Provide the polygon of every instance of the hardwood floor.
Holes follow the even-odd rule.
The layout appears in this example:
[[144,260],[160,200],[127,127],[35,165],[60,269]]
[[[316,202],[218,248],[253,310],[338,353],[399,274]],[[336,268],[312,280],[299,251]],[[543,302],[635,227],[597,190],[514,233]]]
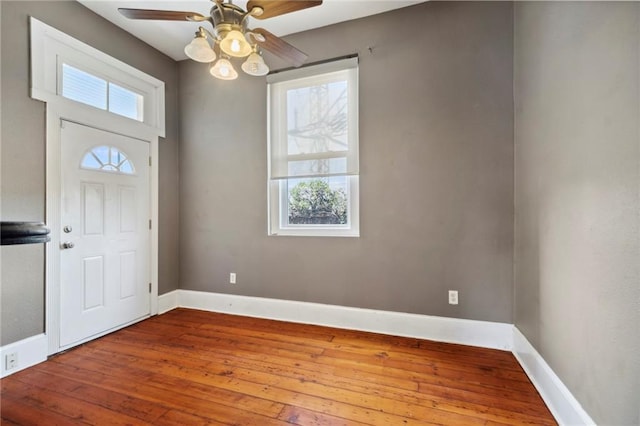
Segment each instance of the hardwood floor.
[[142,425],[416,425],[556,425],[549,411],[511,353],[429,341],[227,315],[184,309],[177,309],[114,333],[54,357],[48,361],[1,380],[0,411],[3,425],[123,424]]

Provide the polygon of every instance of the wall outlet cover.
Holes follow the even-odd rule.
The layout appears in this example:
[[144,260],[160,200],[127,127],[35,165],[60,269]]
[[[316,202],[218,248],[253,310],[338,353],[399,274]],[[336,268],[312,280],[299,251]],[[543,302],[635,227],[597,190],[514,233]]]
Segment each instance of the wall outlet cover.
[[5,369],[8,370],[14,369],[18,367],[18,355],[17,351],[12,353],[6,354],[5,359]]

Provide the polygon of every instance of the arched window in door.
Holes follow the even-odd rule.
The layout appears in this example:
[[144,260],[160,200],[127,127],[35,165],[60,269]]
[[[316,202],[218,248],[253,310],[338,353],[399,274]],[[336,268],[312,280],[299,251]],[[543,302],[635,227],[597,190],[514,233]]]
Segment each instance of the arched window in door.
[[81,168],[92,170],[97,170],[131,175],[135,174],[135,168],[124,152],[115,147],[109,146],[98,146],[93,148],[82,157]]

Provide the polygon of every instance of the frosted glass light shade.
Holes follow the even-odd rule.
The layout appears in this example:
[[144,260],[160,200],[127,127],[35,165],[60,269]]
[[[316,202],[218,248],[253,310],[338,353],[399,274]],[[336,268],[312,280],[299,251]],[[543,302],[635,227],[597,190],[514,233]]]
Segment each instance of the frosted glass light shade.
[[220,47],[222,51],[231,56],[236,57],[244,57],[250,54],[252,50],[251,45],[246,41],[245,36],[241,32],[236,30],[233,30],[228,32],[224,39],[220,43]]
[[265,63],[262,57],[257,53],[255,52],[250,54],[248,58],[242,65],[242,68],[244,72],[250,75],[255,76],[262,76],[266,75],[269,71],[269,67]]
[[233,80],[237,78],[238,74],[231,63],[225,58],[220,59],[211,67],[210,72],[213,76],[219,79],[226,80]]
[[196,36],[184,49],[185,54],[191,59],[198,62],[207,63],[213,62],[216,58],[216,54],[210,46],[206,39],[204,37]]

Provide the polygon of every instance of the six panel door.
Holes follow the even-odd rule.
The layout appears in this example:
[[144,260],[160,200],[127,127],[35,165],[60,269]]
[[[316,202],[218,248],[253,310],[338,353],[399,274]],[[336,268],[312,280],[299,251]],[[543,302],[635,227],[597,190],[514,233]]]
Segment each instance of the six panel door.
[[62,179],[61,197],[60,316],[60,348],[74,345],[146,317],[150,314],[150,232],[149,228],[150,202],[149,143],[136,139],[69,122],[63,121],[61,133]]

